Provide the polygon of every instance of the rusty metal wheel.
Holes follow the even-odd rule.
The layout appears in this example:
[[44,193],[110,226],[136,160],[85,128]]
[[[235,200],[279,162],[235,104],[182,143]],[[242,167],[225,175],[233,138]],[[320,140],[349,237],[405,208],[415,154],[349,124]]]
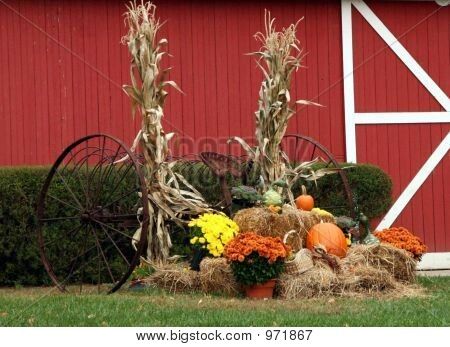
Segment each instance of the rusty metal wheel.
[[[103,134],[95,134],[81,138],[66,148],[53,165],[45,181],[38,200],[37,209],[37,233],[42,262],[52,281],[62,291],[82,291],[86,289],[112,293],[121,287],[129,277],[137,264],[147,242],[147,233],[143,233],[138,241],[133,235],[142,223],[142,230],[148,230],[149,214],[146,183],[140,165],[135,156],[119,139]],[[126,160],[118,161],[126,156]]]
[[342,183],[345,205],[340,206],[321,206],[323,208],[342,213],[345,210],[349,211],[352,216],[354,212],[354,201],[352,193],[345,170],[341,169],[339,164],[331,152],[324,146],[312,138],[306,136],[294,134],[289,134],[284,136],[281,145],[283,151],[287,154],[291,161],[300,162],[310,161],[318,157],[325,167],[330,168],[339,168],[338,173],[341,179]]

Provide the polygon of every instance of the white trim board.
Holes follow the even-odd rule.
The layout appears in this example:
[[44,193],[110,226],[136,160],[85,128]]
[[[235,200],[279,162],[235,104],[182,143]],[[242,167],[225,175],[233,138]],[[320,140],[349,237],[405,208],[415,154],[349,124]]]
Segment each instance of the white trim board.
[[450,112],[384,112],[380,113],[354,113],[354,122],[356,125],[361,124],[419,124],[442,123],[450,123]]
[[343,73],[344,101],[345,123],[346,155],[346,162],[356,163],[357,158],[356,147],[356,133],[354,112],[355,114],[354,97],[353,54],[352,21],[352,5],[351,1],[343,0],[341,4],[342,32],[343,58]]
[[444,252],[440,253],[436,252],[437,253],[427,253],[423,255],[422,259],[417,266],[417,270],[445,270],[450,269],[450,252]]

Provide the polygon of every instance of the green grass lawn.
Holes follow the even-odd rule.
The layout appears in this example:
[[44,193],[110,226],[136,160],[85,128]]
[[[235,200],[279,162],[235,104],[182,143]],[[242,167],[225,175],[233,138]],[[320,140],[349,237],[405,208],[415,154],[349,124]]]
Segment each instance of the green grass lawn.
[[394,299],[380,298],[329,298],[289,301],[276,300],[256,301],[235,298],[233,299],[199,294],[183,295],[172,295],[156,290],[149,290],[138,292],[122,291],[112,295],[85,294],[81,295],[61,294],[49,288],[0,288],[0,326],[450,326],[450,277],[439,278],[420,278],[418,282],[426,288],[426,294],[422,297]]

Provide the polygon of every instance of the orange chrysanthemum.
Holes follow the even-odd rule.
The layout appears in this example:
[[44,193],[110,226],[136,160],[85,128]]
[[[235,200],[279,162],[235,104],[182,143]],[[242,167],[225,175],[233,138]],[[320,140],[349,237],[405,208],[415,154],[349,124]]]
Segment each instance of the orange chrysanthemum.
[[262,257],[266,258],[271,265],[279,259],[285,259],[291,250],[289,246],[283,243],[279,237],[272,237],[262,236],[252,232],[247,232],[245,233],[241,233],[226,245],[224,253],[226,258],[231,261],[236,261],[243,262],[247,256],[255,252],[256,252]]
[[420,239],[420,238],[414,235],[404,227],[395,227],[387,229],[380,231],[373,232],[374,234],[380,241],[388,243],[398,248],[403,249],[411,253],[416,257],[419,257],[427,251],[427,247]]

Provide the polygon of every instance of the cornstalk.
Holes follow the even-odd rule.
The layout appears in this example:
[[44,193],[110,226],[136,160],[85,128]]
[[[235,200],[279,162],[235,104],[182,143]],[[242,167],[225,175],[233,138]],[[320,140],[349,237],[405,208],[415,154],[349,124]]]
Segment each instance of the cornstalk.
[[292,75],[301,65],[303,55],[296,34],[297,26],[301,20],[277,32],[274,25],[275,18],[271,18],[270,12],[265,10],[265,32],[259,32],[255,34],[255,39],[261,43],[261,47],[259,51],[249,54],[257,57],[256,63],[262,72],[264,77],[259,91],[258,109],[255,113],[256,117],[256,130],[255,134],[257,146],[252,149],[242,138],[234,137],[229,140],[239,142],[255,162],[260,167],[263,186],[264,191],[275,181],[284,180],[289,184],[300,177],[308,178],[311,174],[304,174],[309,171],[313,162],[306,163],[296,168],[289,168],[289,160],[284,152],[280,150],[280,145],[287,129],[289,120],[295,113],[294,104],[313,105],[321,106],[311,101],[301,100],[291,102],[290,91]]
[[[183,177],[172,170],[173,163],[169,163],[167,159],[169,152],[169,140],[173,137],[173,133],[166,134],[163,129],[162,120],[164,116],[163,107],[168,93],[166,87],[172,87],[181,92],[175,81],[165,80],[170,69],[161,70],[161,59],[168,53],[164,50],[168,42],[165,38],[157,40],[157,34],[162,25],[159,19],[155,17],[156,6],[149,2],[145,3],[141,1],[139,5],[131,1],[125,16],[125,21],[129,29],[127,35],[122,38],[122,42],[127,45],[131,55],[131,66],[130,70],[131,84],[123,87],[124,91],[131,99],[133,119],[137,111],[142,116],[141,128],[137,135],[132,147],[133,151],[139,145],[144,157],[145,175],[148,191],[150,218],[148,234],[147,260],[151,262],[158,262],[166,260],[169,256],[169,251],[171,244],[168,220],[184,223],[183,217],[199,214],[208,210],[208,206],[199,192],[186,181]],[[139,239],[142,231],[140,227],[136,233],[134,239]]]

